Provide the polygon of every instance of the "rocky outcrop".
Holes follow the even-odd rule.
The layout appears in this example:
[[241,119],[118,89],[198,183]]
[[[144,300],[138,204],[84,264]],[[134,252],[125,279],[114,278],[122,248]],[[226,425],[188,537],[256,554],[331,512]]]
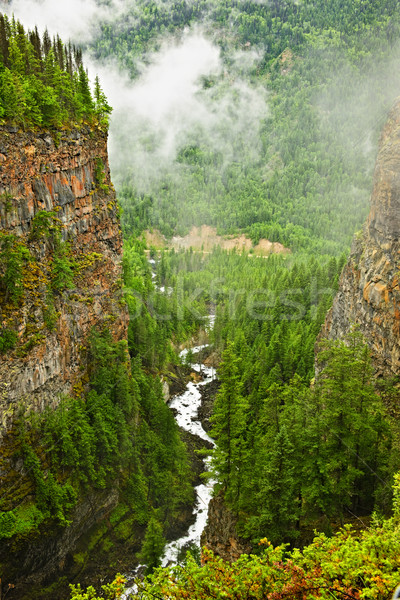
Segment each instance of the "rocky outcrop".
[[224,502],[223,496],[221,493],[212,499],[209,505],[208,512],[207,524],[201,536],[201,547],[205,547],[211,550],[223,559],[230,562],[236,561],[241,555],[250,553],[252,549],[248,541],[241,539],[237,534],[237,519]]
[[349,259],[342,273],[338,291],[319,337],[334,339],[343,337],[354,324],[358,325],[370,348],[374,367],[378,376],[391,376],[400,374],[400,289],[399,285],[400,267],[400,99],[393,106],[381,136],[380,146],[375,169],[370,213],[364,229],[354,239]]
[[[116,197],[110,179],[107,152],[107,133],[101,129],[85,127],[57,132],[22,131],[14,127],[0,126],[0,492],[1,499],[0,512],[31,505],[36,488],[19,450],[20,441],[15,427],[16,417],[21,413],[41,413],[47,408],[55,408],[65,396],[84,397],[89,382],[91,365],[89,338],[92,328],[109,330],[115,342],[127,338],[128,315],[122,297],[122,241]],[[104,518],[119,502],[117,485],[103,490],[89,489],[81,493],[69,515],[68,527],[49,520],[36,529],[10,538],[0,530],[0,579],[5,584],[13,582],[8,596],[15,598],[37,597],[37,589],[66,572],[74,574],[80,566],[76,548],[80,545],[86,553],[92,529],[103,525]],[[46,478],[46,450],[38,441],[37,451]],[[3,347],[7,335],[12,341],[8,348]],[[10,292],[10,281],[13,277],[14,298]]]
[[[18,336],[15,348],[0,355],[0,435],[9,429],[19,405],[41,411],[47,406],[56,406],[61,396],[81,392],[86,382],[86,350],[88,334],[93,327],[107,325],[116,340],[126,338],[127,314],[121,303],[122,268],[121,263],[122,244],[115,193],[110,182],[107,152],[107,134],[100,129],[94,131],[88,128],[54,133],[44,132],[24,132],[12,127],[2,126],[0,130],[0,242],[6,236],[14,235],[27,252],[24,258],[22,281],[23,293],[18,302],[11,303],[5,290],[0,288],[0,331],[16,331]],[[67,286],[54,286],[55,242],[61,243],[72,279]],[[45,211],[49,214],[47,220],[39,220]],[[4,273],[4,264],[0,265],[0,275]]]

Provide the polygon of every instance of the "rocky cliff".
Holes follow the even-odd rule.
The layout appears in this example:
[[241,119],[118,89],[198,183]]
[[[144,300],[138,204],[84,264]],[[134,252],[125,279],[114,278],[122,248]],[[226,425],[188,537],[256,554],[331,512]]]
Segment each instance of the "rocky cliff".
[[[89,489],[79,498],[69,516],[68,527],[55,521],[42,523],[40,533],[32,521],[32,535],[28,523],[23,534],[8,536],[7,523],[13,510],[17,510],[20,520],[28,509],[34,515],[35,482],[32,478],[36,462],[28,468],[21,455],[21,433],[17,434],[15,424],[20,413],[39,415],[47,408],[54,409],[66,396],[84,399],[90,376],[90,358],[88,354],[88,337],[93,328],[109,330],[115,342],[127,338],[128,315],[122,301],[122,242],[116,198],[110,179],[107,154],[107,133],[101,129],[85,127],[57,132],[23,131],[14,127],[0,126],[0,477],[0,577],[5,587],[12,582],[13,588],[3,588],[12,598],[39,597],[35,584],[41,586],[65,573],[73,552],[86,552],[88,540],[106,514],[119,503],[116,489]],[[44,465],[42,482],[46,477],[46,449],[44,445],[34,449]],[[78,554],[73,565],[76,573],[80,563]]]
[[211,550],[218,556],[224,560],[230,562],[236,561],[243,554],[249,554],[252,549],[251,543],[239,537],[237,533],[237,518],[228,507],[225,502],[221,493],[210,500],[208,511],[207,523],[201,537],[201,546]]
[[346,334],[354,323],[358,325],[370,348],[377,376],[391,376],[400,374],[400,290],[399,286],[400,266],[400,99],[393,106],[381,136],[379,150],[375,168],[370,214],[362,231],[355,236],[349,259],[342,273],[338,291],[319,338],[339,338]]
[[[9,240],[17,248],[24,250],[19,281],[15,282],[18,292],[16,301],[12,302],[5,286],[0,289],[1,332],[17,331],[16,344],[0,356],[0,435],[7,430],[20,403],[42,410],[47,405],[56,405],[61,396],[80,390],[85,383],[85,345],[91,328],[106,323],[116,340],[126,337],[127,315],[119,303],[122,278],[121,258],[122,244],[115,195],[109,177],[106,134],[100,130],[81,129],[56,134],[23,132],[11,127],[1,127],[0,135],[0,243]],[[5,279],[6,260],[3,256],[0,274]]]

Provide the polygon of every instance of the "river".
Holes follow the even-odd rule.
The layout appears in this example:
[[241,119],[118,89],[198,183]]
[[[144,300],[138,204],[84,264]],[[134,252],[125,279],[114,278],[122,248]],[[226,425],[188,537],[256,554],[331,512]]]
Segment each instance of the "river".
[[[204,430],[198,416],[198,411],[201,404],[201,395],[200,388],[205,385],[211,382],[215,379],[215,369],[207,367],[199,363],[191,364],[191,368],[202,375],[202,380],[197,383],[189,382],[186,391],[182,394],[173,398],[169,404],[170,408],[174,410],[176,414],[175,418],[179,426],[193,434],[215,445],[212,439]],[[166,566],[170,564],[176,564],[179,551],[182,547],[192,544],[200,545],[200,538],[206,523],[209,503],[211,499],[214,480],[209,480],[205,483],[200,485],[195,488],[196,496],[196,504],[193,512],[196,516],[196,520],[185,535],[177,540],[167,544],[164,551],[164,556],[162,562],[162,566]],[[195,354],[207,347],[205,346],[191,347],[191,351]],[[207,471],[209,459],[204,459],[205,468]],[[188,350],[183,350],[181,354],[182,359],[187,354]]]
[[[201,376],[201,380],[196,383],[188,382],[185,393],[173,397],[169,402],[169,406],[174,412],[177,424],[182,428],[215,446],[214,442],[203,428],[198,416],[198,411],[201,404],[201,388],[216,379],[215,369],[200,363],[192,363],[190,368]],[[193,545],[200,546],[200,538],[206,524],[209,504],[212,494],[214,482],[211,478],[206,482],[195,487],[196,499],[193,513],[195,520],[188,530],[185,535],[174,541],[170,542],[165,546],[161,564],[165,566],[177,564],[180,550]],[[184,359],[189,351],[201,357],[201,353],[208,345],[190,347],[189,349],[181,350],[180,357]],[[138,589],[134,586],[127,589],[121,600],[126,600],[134,595]],[[211,330],[214,324],[215,315],[209,315],[207,329]],[[140,565],[127,577],[130,579],[143,569],[144,565]],[[210,458],[204,458],[205,470],[208,470]],[[150,260],[150,264],[154,265],[154,261]]]

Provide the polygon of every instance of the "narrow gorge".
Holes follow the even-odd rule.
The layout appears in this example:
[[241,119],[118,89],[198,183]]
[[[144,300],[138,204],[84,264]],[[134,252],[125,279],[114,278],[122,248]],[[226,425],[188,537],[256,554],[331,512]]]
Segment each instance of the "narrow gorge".
[[397,1],[310,0],[277,2],[221,0],[92,0],[63,4],[53,0],[0,0],[0,357],[0,600],[211,600],[367,600],[390,600],[399,582],[400,530],[400,81],[397,66],[400,59],[400,15]]

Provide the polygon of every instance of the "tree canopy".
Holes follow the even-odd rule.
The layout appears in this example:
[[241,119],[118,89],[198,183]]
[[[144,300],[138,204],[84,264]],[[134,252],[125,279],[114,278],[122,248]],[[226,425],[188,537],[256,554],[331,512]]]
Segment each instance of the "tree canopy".
[[33,31],[26,32],[21,22],[0,13],[0,119],[27,127],[52,127],[56,128],[71,122],[96,121],[106,125],[111,109],[101,89],[97,78],[93,95],[91,91],[88,76],[82,61],[82,49],[69,43],[65,45],[58,36],[51,39],[46,29],[41,37],[36,27]]

